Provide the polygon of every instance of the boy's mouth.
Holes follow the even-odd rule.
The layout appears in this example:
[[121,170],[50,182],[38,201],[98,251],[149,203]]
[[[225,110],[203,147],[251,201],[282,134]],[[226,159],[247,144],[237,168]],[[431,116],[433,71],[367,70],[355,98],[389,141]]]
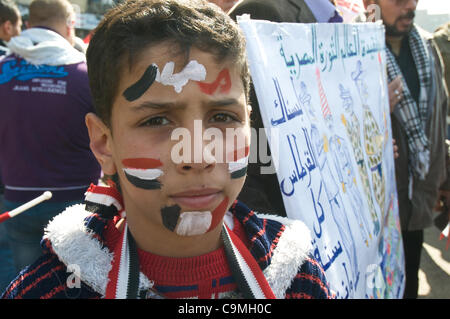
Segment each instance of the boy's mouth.
[[173,194],[169,196],[173,201],[185,210],[188,209],[198,210],[201,209],[212,208],[215,202],[216,203],[223,197],[222,190],[214,188],[204,188],[202,189],[193,189]]

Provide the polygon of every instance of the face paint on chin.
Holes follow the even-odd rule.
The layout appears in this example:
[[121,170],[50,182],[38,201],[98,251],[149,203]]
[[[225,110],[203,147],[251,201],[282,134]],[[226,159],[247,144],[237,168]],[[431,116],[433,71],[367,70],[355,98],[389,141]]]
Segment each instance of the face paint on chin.
[[163,175],[163,171],[158,168],[163,165],[158,159],[146,158],[133,158],[129,159],[124,159],[122,163],[124,167],[123,170],[128,181],[138,188],[147,189],[147,190],[160,189],[162,185],[157,179]]
[[181,207],[178,205],[168,206],[161,208],[161,213],[163,225],[169,230],[180,236],[190,236],[201,235],[206,233],[217,227],[224,216],[230,199],[226,196],[222,201],[213,211],[187,212],[181,212]]

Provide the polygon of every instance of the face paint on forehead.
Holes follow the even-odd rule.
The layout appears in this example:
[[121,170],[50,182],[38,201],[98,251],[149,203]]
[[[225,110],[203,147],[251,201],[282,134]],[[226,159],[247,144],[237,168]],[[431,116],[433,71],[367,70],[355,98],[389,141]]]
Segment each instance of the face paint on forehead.
[[128,181],[137,187],[149,190],[160,189],[162,185],[157,179],[163,175],[163,171],[158,168],[163,165],[158,159],[146,158],[132,158],[130,159],[124,159],[122,163],[124,167],[123,170]]
[[176,74],[172,74],[175,66],[174,62],[167,62],[160,74],[159,67],[155,64],[151,64],[146,70],[141,78],[135,83],[126,89],[123,94],[127,101],[131,102],[141,97],[150,87],[155,81],[165,85],[169,85],[173,86],[176,92],[180,93],[184,85],[186,85],[189,80],[200,81],[204,80],[206,77],[206,68],[195,60],[192,60],[186,65],[182,71]]
[[204,211],[182,212],[179,205],[168,206],[161,208],[161,213],[163,225],[169,230],[180,236],[188,236],[201,235],[206,233],[217,227],[224,216],[229,203],[229,198],[225,197],[219,205],[212,211]]
[[141,78],[135,83],[126,89],[123,93],[123,95],[127,101],[133,101],[141,97],[148,89],[152,85],[156,78],[158,68],[155,64],[151,64],[146,70]]
[[173,86],[176,92],[180,93],[184,85],[186,85],[189,80],[198,81],[203,81],[206,77],[206,70],[204,66],[196,61],[197,60],[192,60],[187,64],[181,72],[175,74],[173,73],[175,64],[174,62],[168,62],[164,67],[162,73],[157,72],[156,81],[164,85],[169,85]]
[[232,179],[235,179],[240,178],[245,176],[247,172],[248,161],[249,157],[249,150],[250,150],[249,146],[246,146],[246,147],[242,149],[236,150],[227,156],[228,161],[228,170]]
[[229,93],[229,92],[231,88],[231,79],[229,71],[226,67],[220,71],[220,72],[217,77],[216,80],[211,83],[197,82],[197,83],[199,87],[202,92],[209,95],[213,95],[218,89],[220,93],[225,94]]

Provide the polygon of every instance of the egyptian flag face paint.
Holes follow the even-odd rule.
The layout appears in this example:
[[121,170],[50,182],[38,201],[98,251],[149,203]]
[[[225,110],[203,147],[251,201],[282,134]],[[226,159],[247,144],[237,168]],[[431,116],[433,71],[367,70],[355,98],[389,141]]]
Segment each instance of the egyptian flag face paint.
[[231,88],[231,80],[229,70],[225,67],[218,75],[215,81],[211,83],[199,82],[197,82],[198,85],[201,91],[206,94],[211,95],[212,95],[217,91],[222,94],[228,94]]
[[249,146],[248,146],[243,149],[235,150],[231,155],[229,158],[228,166],[228,170],[232,179],[235,179],[240,178],[245,176],[247,172],[248,161],[249,155]]
[[192,236],[205,234],[215,228],[223,218],[228,206],[229,198],[225,197],[219,205],[212,211],[203,211],[181,212],[181,209],[179,205],[175,205],[161,208],[161,213],[163,224],[166,228],[180,236]]
[[146,70],[141,78],[135,83],[126,89],[123,93],[123,95],[127,101],[132,101],[136,100],[142,96],[148,89],[152,85],[156,78],[158,72],[158,68],[155,64],[151,64]]
[[134,158],[130,159],[124,159],[122,163],[124,167],[123,170],[128,181],[137,187],[149,190],[160,189],[162,184],[157,179],[163,175],[163,171],[158,167],[162,167],[162,163],[158,159],[146,158]]

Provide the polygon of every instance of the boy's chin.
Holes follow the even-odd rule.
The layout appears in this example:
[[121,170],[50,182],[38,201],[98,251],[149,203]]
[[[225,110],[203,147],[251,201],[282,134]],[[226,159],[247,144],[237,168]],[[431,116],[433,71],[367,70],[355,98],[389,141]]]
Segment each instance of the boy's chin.
[[180,236],[195,236],[202,235],[206,233],[210,230],[211,226],[212,219],[212,215],[211,211],[201,211],[199,212],[184,212],[180,214],[178,225],[175,229],[175,233]]

